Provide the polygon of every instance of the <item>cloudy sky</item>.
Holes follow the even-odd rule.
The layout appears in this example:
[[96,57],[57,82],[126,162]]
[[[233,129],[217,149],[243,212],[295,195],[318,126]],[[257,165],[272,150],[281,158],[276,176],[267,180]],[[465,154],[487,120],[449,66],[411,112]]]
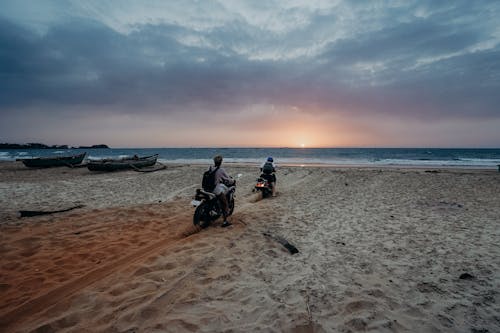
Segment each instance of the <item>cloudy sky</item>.
[[0,0],[0,142],[38,142],[75,145],[105,143],[115,147],[261,146],[352,147],[500,147],[500,1],[375,1],[331,1],[311,0],[277,1],[206,0],[200,1],[52,0]]

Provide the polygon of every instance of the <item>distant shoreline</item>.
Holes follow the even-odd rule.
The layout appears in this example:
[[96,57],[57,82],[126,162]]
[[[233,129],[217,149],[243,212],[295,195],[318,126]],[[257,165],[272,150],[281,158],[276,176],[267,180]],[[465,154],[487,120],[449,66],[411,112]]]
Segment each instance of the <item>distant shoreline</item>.
[[12,150],[25,149],[107,149],[111,148],[107,145],[103,144],[94,145],[90,146],[82,146],[74,147],[66,145],[53,145],[51,146],[40,143],[17,144],[7,143],[0,143],[0,149],[8,149]]

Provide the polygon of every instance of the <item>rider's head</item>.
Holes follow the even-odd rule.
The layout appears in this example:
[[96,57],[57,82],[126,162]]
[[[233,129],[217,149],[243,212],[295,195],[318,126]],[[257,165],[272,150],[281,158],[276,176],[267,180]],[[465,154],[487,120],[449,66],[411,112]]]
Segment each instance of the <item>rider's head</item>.
[[218,155],[213,158],[215,166],[220,166],[223,160],[223,157],[220,155]]
[[272,157],[268,157],[267,160],[269,162],[273,162],[273,158]]

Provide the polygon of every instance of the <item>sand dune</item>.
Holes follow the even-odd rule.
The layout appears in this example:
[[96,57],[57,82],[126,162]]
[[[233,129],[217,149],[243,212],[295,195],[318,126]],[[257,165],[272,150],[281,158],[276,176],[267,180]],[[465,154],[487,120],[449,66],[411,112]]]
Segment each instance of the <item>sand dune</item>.
[[[193,209],[189,203],[205,166],[173,166],[161,171],[145,174],[129,172],[95,174],[83,169],[28,170],[14,163],[1,163],[0,167],[1,223],[0,329],[7,332],[310,332],[500,332],[500,256],[498,219],[500,215],[500,174],[492,171],[447,170],[431,173],[421,170],[291,167],[279,169],[278,197],[259,200],[251,191],[257,167],[229,165],[225,167],[230,174],[242,173],[237,188],[236,207],[231,228],[219,228],[219,222],[201,232],[192,225]],[[15,215],[19,209],[59,209],[83,203],[84,208],[58,214],[20,219]],[[284,237],[301,251],[294,255],[262,232]]]

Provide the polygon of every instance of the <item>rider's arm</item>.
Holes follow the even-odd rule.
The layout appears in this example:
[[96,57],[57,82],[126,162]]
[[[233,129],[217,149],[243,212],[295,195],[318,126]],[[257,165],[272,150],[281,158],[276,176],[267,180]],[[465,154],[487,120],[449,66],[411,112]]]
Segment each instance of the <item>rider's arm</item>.
[[225,184],[232,184],[234,183],[234,179],[227,174],[224,169],[219,170],[221,171],[220,175],[221,181]]

